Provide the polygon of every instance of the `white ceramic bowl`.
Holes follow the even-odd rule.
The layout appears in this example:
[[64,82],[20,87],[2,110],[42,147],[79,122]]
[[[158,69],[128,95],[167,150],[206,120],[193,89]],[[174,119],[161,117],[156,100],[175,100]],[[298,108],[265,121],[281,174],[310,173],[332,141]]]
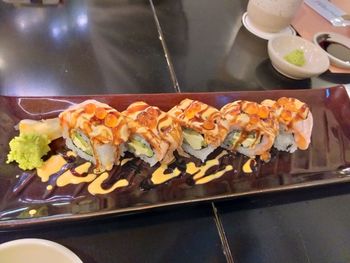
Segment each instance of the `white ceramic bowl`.
[[[281,36],[278,36],[268,41],[268,53],[271,60],[273,66],[277,71],[286,76],[290,78],[297,79],[303,79],[308,78],[319,75],[326,71],[329,67],[329,59],[326,52],[311,42],[297,36],[290,36],[285,35]],[[301,49],[304,53],[306,63],[300,67],[290,63],[284,59],[284,56],[297,49]]]
[[0,244],[0,262],[7,263],[23,263],[27,262],[44,263],[82,263],[82,261],[71,251],[65,247],[57,243],[51,241],[40,239],[20,239]]

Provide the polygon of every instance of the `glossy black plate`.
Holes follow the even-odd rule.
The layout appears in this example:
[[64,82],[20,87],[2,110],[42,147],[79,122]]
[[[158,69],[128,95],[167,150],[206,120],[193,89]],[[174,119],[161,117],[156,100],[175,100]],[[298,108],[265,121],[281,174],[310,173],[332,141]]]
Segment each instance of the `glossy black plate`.
[[[0,130],[2,134],[0,141],[2,149],[0,156],[0,228],[10,228],[61,221],[69,221],[105,215],[149,210],[153,208],[190,203],[231,198],[246,195],[255,194],[350,181],[350,100],[344,87],[333,87],[327,89],[250,92],[231,92],[163,94],[115,95],[79,96],[69,97],[0,97]],[[200,165],[198,160],[179,157],[171,167],[180,169],[180,175],[165,183],[154,186],[150,180],[150,175],[159,165],[152,168],[138,159],[134,159],[121,167],[115,167],[101,186],[105,189],[110,188],[117,180],[126,179],[129,183],[128,187],[119,188],[108,194],[90,194],[88,190],[89,183],[72,184],[62,187],[56,187],[57,176],[50,178],[49,182],[41,182],[35,171],[23,172],[14,164],[5,164],[6,158],[9,149],[8,144],[10,139],[17,134],[13,127],[22,119],[42,119],[55,117],[70,105],[91,98],[107,103],[119,110],[123,110],[131,103],[137,100],[143,100],[166,111],[186,97],[200,100],[213,106],[220,107],[233,100],[244,99],[259,102],[266,98],[275,99],[284,96],[295,97],[309,104],[314,117],[314,126],[311,145],[305,152],[299,150],[292,154],[272,150],[272,159],[268,164],[258,161],[252,173],[243,173],[242,166],[248,158],[239,155],[231,154],[221,155],[218,165],[208,171],[205,176],[222,170],[229,165],[233,166],[232,170],[226,172],[219,178],[204,184],[196,185],[192,175],[185,172],[185,166],[190,162]],[[59,139],[51,144],[51,154],[66,152],[63,140]],[[84,161],[77,158],[70,163],[71,168]],[[221,148],[210,155],[210,160],[221,154]],[[50,184],[52,189],[46,188]]]

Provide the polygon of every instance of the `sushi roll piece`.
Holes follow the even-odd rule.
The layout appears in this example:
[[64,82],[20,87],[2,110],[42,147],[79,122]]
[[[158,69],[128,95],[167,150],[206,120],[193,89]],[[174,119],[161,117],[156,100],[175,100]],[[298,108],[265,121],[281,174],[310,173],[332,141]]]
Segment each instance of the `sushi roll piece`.
[[161,111],[158,107],[148,105],[147,103],[140,101],[131,104],[122,114],[126,117],[130,133],[130,137],[127,143],[127,149],[137,157],[148,163],[152,167],[158,162],[169,164],[174,158],[174,152],[182,143],[182,138],[181,127],[177,121],[165,112]]
[[98,171],[111,170],[114,164],[118,164],[120,156],[124,153],[125,147],[124,145],[128,139],[129,135],[128,127],[125,119],[118,111],[106,104],[93,100],[88,100],[70,107],[59,115],[60,124],[62,128],[62,134],[66,142],[67,147],[75,152],[84,159],[90,161],[95,164]]
[[227,134],[228,129],[221,117],[220,111],[213,107],[199,101],[188,99],[184,99],[177,105],[172,108],[168,113],[180,122],[184,139],[182,146],[182,150],[199,159],[203,162],[206,160],[208,155],[221,145]]
[[241,100],[231,102],[222,107],[221,112],[223,117],[228,124],[229,128],[229,132],[223,143],[222,147],[232,151],[236,151],[251,158],[258,156],[265,161],[269,161],[270,157],[270,150],[272,147],[278,132],[278,122],[272,111],[267,106],[259,105],[258,103]]
[[304,103],[297,99],[293,98],[282,97],[276,101],[272,100],[264,100],[262,104],[270,107],[274,112],[278,120],[279,124],[279,134],[276,139],[274,143],[274,147],[281,151],[286,151],[292,153],[297,149],[306,150],[310,143],[311,136],[313,125],[313,117],[308,105]]

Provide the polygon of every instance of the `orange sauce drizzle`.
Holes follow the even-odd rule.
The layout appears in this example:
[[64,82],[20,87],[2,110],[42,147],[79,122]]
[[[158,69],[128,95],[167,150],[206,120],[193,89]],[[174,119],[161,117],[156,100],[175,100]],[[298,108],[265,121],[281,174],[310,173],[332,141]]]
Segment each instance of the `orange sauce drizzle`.
[[253,162],[253,166],[255,163],[255,159],[248,159],[244,164],[242,168],[243,172],[246,173],[252,173],[253,171],[251,167],[251,166]]
[[[74,171],[80,175],[87,174],[84,176],[77,176],[70,170],[66,170],[57,178],[56,185],[59,187],[63,187],[70,184],[89,183],[88,188],[88,192],[93,195],[100,194],[106,194],[111,192],[118,188],[129,186],[129,182],[125,179],[120,179],[107,189],[102,187],[103,183],[107,180],[109,176],[108,171],[101,174],[89,173],[88,172],[92,164],[90,162],[86,162],[74,168]],[[205,176],[205,173],[212,167],[220,164],[219,159],[227,153],[226,151],[222,151],[214,160],[208,160],[205,164],[198,167],[192,161],[186,165],[186,173],[194,175],[194,180],[196,180],[196,184],[203,184],[209,182],[222,176],[224,173],[233,169],[232,165],[227,165],[224,169],[213,174]],[[38,168],[38,174],[44,183],[46,182],[52,174],[59,172],[67,162],[64,159],[61,155],[54,155],[47,160],[41,168]],[[169,173],[165,173],[169,166],[163,164],[153,172],[151,179],[152,183],[156,185],[161,184],[180,175],[181,172],[177,167]],[[134,158],[126,158],[121,161],[121,165],[124,165]],[[53,190],[53,185],[47,185],[46,190]],[[66,154],[68,155],[75,154],[71,152]]]
[[110,188],[106,189],[102,188],[102,185],[103,183],[108,177],[109,176],[107,172],[104,172],[96,178],[93,182],[89,184],[88,189],[89,193],[93,195],[100,194],[107,194],[115,190],[115,189],[123,187],[128,186],[129,182],[125,179],[121,179],[114,183]]
[[[56,182],[57,186],[62,187],[71,184],[77,184],[85,182],[89,182],[93,181],[96,177],[98,175],[94,174],[88,174],[85,176],[76,176],[69,170],[68,170],[59,176]],[[88,173],[87,172],[88,170],[91,165],[90,161],[85,163],[75,168],[75,171],[80,174]]]
[[65,164],[67,164],[67,163],[64,158],[60,155],[53,155],[39,168],[37,168],[37,174],[41,179],[42,182],[46,182],[49,180],[50,176],[60,171]]
[[199,167],[197,168],[199,168],[199,172],[194,175],[193,179],[196,180],[197,180],[203,177],[207,171],[208,170],[212,167],[216,165],[219,165],[219,160],[217,159],[212,159],[214,160],[209,160],[203,165]]
[[[93,173],[88,173],[89,170],[92,164],[90,162],[86,162],[74,168],[74,171],[80,175],[88,174],[84,176],[78,176],[73,174],[71,170],[65,170],[62,174],[58,176],[56,183],[57,187],[63,187],[70,184],[91,183],[88,188],[88,191],[92,194],[100,194],[107,193],[111,192],[117,188],[123,187],[129,184],[126,179],[122,179],[115,183],[111,188],[107,189],[102,189],[101,184],[108,178],[108,173],[106,172],[100,175]],[[45,162],[44,162],[43,166],[37,169],[37,173],[40,178],[42,182],[47,182],[52,175],[59,172],[64,166],[67,162],[62,156],[57,154],[52,156]],[[121,166],[133,159],[131,158],[126,158],[121,161]],[[73,151],[68,151],[66,155],[69,156],[77,156]],[[50,191],[54,187],[51,185],[47,185],[46,189]]]
[[159,184],[163,183],[167,181],[180,175],[181,173],[181,171],[177,168],[176,168],[170,173],[164,174],[165,170],[169,167],[167,165],[163,164],[161,166],[154,171],[151,177],[151,179],[152,183],[156,185]]
[[219,178],[225,173],[229,171],[233,170],[233,166],[231,165],[227,165],[224,169],[213,174],[207,176],[196,181],[195,184],[204,184],[213,180]]

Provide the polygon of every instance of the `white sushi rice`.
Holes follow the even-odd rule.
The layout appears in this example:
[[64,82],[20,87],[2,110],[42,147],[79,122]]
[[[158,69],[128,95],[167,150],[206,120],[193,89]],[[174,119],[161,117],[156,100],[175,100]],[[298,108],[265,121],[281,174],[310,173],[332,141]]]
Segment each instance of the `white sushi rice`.
[[119,151],[120,157],[124,157],[125,156],[125,152],[128,150],[127,147],[126,143],[123,143],[119,145]]
[[[98,159],[99,161],[101,171],[102,170],[111,170],[116,160],[116,146],[111,143],[105,144],[93,145],[95,157],[89,154],[88,154],[75,145],[71,138],[66,138],[66,146],[73,151],[79,156],[84,159],[96,165]],[[90,143],[89,139],[82,131],[78,131],[81,137],[86,141]]]
[[139,155],[138,157],[150,165],[150,167],[153,167],[158,161],[155,155],[155,153],[152,157],[148,157],[145,155]]
[[151,157],[149,157],[145,155],[141,154],[142,155],[137,155],[131,147],[128,147],[128,151],[132,153],[137,157],[138,157],[142,160],[149,164],[152,168],[158,161],[158,160],[155,153],[153,149],[150,145],[142,136],[138,135],[134,135],[134,138],[139,141],[143,144],[144,144],[151,149],[152,149],[153,153],[153,156]]
[[116,152],[116,147],[111,143],[107,143],[109,144],[105,144],[95,145],[95,154],[97,158],[100,162],[101,167],[104,169],[108,170],[108,171],[112,169],[114,165],[116,158],[115,154]]
[[210,153],[211,153],[218,147],[214,147],[210,145],[209,145],[206,147],[199,150],[196,150],[192,148],[189,144],[185,143],[183,143],[182,146],[183,150],[193,156],[199,159],[204,163]]
[[274,147],[280,151],[284,151],[292,153],[297,150],[298,147],[297,146],[294,137],[292,133],[287,133],[283,131],[280,131],[279,135],[276,138],[274,143]]

